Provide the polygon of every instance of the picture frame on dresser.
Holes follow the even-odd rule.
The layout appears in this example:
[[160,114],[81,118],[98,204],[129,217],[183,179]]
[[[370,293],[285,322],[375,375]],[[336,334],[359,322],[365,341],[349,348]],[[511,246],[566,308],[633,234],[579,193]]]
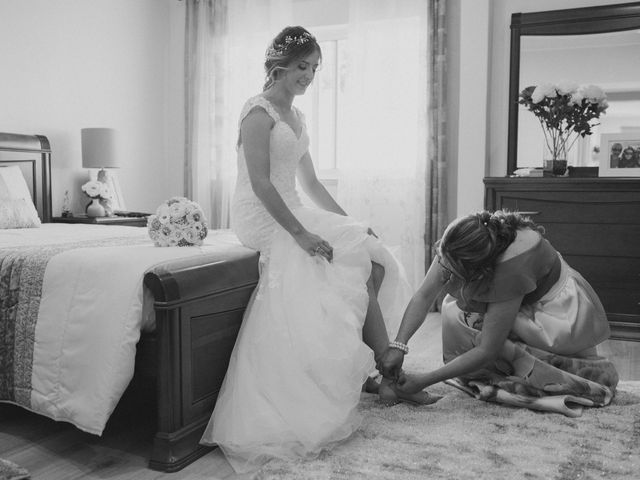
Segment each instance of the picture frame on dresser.
[[[601,134],[600,139],[599,168],[599,176],[604,177],[640,177],[640,131],[632,133],[615,133]],[[637,166],[628,166],[630,164],[620,163],[621,159],[616,157],[621,157],[627,148],[632,148],[634,157],[629,159]]]

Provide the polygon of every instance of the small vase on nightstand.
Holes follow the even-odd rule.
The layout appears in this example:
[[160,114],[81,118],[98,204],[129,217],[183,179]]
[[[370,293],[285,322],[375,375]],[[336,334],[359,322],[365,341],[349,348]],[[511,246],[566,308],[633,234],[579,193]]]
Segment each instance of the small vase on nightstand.
[[99,198],[93,198],[90,204],[87,205],[86,209],[86,213],[88,217],[102,217],[106,216],[106,212],[104,207],[100,204]]

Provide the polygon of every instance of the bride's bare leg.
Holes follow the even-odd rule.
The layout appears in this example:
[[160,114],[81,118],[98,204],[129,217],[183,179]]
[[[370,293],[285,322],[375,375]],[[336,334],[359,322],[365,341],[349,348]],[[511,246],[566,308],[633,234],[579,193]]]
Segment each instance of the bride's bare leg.
[[[372,272],[367,282],[367,286],[369,297],[369,302],[363,329],[363,341],[374,351],[374,357],[377,361],[387,348],[389,343],[389,339],[383,317],[377,297],[381,285],[384,278],[384,267],[372,261]],[[412,403],[423,404],[433,403],[430,399],[429,394],[425,392],[420,392],[413,394],[409,394],[400,392],[393,388],[393,379],[382,378],[378,389],[378,393],[382,401],[387,404],[393,404],[399,401],[407,401]],[[367,381],[369,385],[365,384],[365,390],[371,392],[371,381]]]
[[372,261],[372,271],[367,283],[367,287],[369,299],[368,307],[363,328],[363,341],[373,350],[376,361],[384,352],[389,344],[389,340],[382,314],[377,298],[378,293],[384,277],[384,267]]

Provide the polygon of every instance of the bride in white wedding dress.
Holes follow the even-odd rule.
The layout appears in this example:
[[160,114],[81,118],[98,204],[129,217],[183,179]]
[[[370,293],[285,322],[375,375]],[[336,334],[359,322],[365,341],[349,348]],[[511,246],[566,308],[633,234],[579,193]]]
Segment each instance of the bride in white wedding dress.
[[[292,105],[294,97],[305,93],[321,60],[321,51],[314,37],[302,27],[287,27],[275,38],[267,51],[265,66],[268,78],[263,92],[247,101],[240,116],[238,146],[238,176],[232,208],[232,227],[243,244],[260,252],[260,279],[245,315],[219,397],[201,443],[219,446],[236,472],[254,471],[271,458],[311,458],[350,436],[360,424],[357,408],[362,386],[375,364],[388,348],[408,349],[405,345],[389,341],[383,317],[397,325],[411,294],[398,262],[370,229],[348,216],[317,179],[308,149],[309,143],[303,114]],[[379,395],[386,404],[404,400],[424,404],[432,402],[426,392],[398,395],[390,378],[381,380]],[[296,179],[318,208],[304,206],[296,190]]]

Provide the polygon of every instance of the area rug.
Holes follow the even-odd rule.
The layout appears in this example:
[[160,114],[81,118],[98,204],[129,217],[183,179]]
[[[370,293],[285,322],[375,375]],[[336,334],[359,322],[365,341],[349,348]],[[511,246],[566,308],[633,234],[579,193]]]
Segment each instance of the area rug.
[[[545,413],[476,400],[464,392],[443,383],[433,386],[427,390],[444,398],[431,406],[419,407],[402,404],[387,408],[379,404],[375,395],[363,393],[359,407],[364,417],[362,427],[347,442],[311,461],[271,461],[253,478],[287,480],[419,480],[503,480],[636,480],[640,479],[640,381],[620,382],[616,398],[609,406],[602,408],[586,408],[580,417],[572,418],[556,413]],[[406,357],[405,369],[416,371],[432,369],[441,364],[439,333],[433,330],[426,336],[416,335],[411,354]]]
[[637,480],[640,476],[640,382],[626,382],[620,385],[617,397],[610,406],[597,409],[585,409],[581,417],[571,418],[558,414],[537,412],[479,401],[447,385],[439,384],[429,390],[444,397],[437,403],[426,407],[399,405],[390,408],[381,406],[374,395],[363,394],[360,408],[365,417],[362,428],[347,442],[315,460],[304,462],[272,461],[255,478],[264,479],[329,479],[333,480],[372,479],[457,479],[525,479],[529,480],[620,479]]
[[24,480],[30,478],[29,472],[25,469],[14,463],[8,460],[0,459],[0,480]]

